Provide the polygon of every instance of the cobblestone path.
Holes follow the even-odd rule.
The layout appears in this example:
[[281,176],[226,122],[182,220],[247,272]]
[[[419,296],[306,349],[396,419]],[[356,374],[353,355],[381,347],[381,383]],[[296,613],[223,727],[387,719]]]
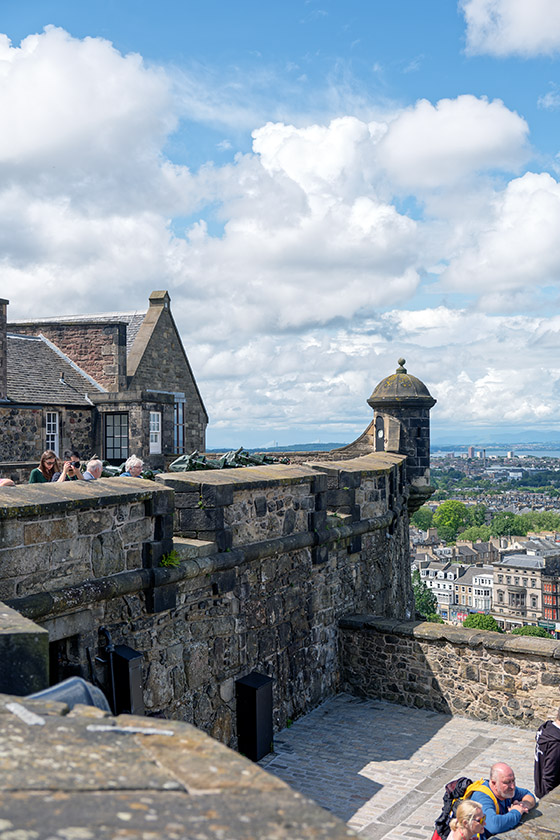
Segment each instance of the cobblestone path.
[[450,780],[464,774],[474,779],[487,778],[490,766],[497,761],[506,761],[514,768],[518,785],[532,789],[534,731],[419,710],[375,700],[367,700],[340,693],[274,737],[275,752],[261,760],[260,765],[348,823],[365,840],[430,840],[435,817],[440,813],[444,785]]

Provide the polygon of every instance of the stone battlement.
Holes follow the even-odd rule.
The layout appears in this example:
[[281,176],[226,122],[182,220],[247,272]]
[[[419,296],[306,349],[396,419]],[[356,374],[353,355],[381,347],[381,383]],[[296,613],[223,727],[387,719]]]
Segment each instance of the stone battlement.
[[[229,744],[236,745],[235,680],[255,670],[274,678],[274,727],[280,728],[338,690],[340,675],[338,652],[338,620],[347,613],[371,611],[394,617],[410,613],[412,602],[408,553],[407,488],[403,481],[403,455],[381,453],[341,462],[251,467],[235,470],[164,474],[155,482],[118,478],[94,482],[7,488],[0,492],[0,591],[10,607],[49,631],[51,681],[77,673],[105,684],[108,676],[95,656],[105,645],[98,628],[106,626],[116,644],[125,644],[142,654],[143,696],[147,712],[192,722]],[[181,559],[177,567],[161,566],[173,546]]]

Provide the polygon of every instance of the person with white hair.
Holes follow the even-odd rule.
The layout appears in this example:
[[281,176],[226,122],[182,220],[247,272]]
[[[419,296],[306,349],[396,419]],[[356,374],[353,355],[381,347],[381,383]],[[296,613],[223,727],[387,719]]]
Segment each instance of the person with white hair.
[[103,467],[101,460],[94,458],[89,461],[86,466],[86,470],[83,474],[83,479],[87,481],[96,480],[100,478],[102,473]]
[[141,477],[141,473],[144,467],[144,463],[139,457],[135,455],[131,455],[125,463],[125,471],[120,475],[126,477]]

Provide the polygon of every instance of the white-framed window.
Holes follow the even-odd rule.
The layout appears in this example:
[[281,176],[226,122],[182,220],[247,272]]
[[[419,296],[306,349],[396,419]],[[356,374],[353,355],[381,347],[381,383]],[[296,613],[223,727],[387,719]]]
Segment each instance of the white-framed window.
[[107,413],[105,416],[105,456],[108,461],[117,462],[121,462],[127,459],[129,454],[128,449],[128,413]]
[[174,405],[174,452],[177,454],[185,454],[185,415],[184,411],[185,405],[184,401],[177,401]]
[[161,424],[162,414],[158,411],[150,411],[149,424],[150,422],[150,433],[149,450],[150,454],[161,454]]
[[59,416],[58,412],[52,411],[46,411],[45,430],[46,430],[45,447],[47,450],[51,450],[55,452],[58,457],[59,453]]

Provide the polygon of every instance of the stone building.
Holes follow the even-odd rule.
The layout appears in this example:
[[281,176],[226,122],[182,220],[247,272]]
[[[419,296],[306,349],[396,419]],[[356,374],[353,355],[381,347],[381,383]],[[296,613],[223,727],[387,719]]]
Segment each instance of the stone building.
[[177,455],[204,449],[208,416],[172,315],[168,291],[155,291],[150,295],[148,312],[111,313],[100,315],[36,319],[7,323],[7,300],[0,300],[0,444],[1,474],[7,474],[19,464],[36,463],[41,452],[47,448],[61,454],[66,449],[75,448],[86,458],[94,453],[118,465],[131,454],[138,454],[153,467],[162,467]]
[[493,615],[503,629],[509,630],[529,624],[537,625],[542,616],[542,575],[547,563],[546,558],[518,554],[508,556],[494,566],[493,597]]

